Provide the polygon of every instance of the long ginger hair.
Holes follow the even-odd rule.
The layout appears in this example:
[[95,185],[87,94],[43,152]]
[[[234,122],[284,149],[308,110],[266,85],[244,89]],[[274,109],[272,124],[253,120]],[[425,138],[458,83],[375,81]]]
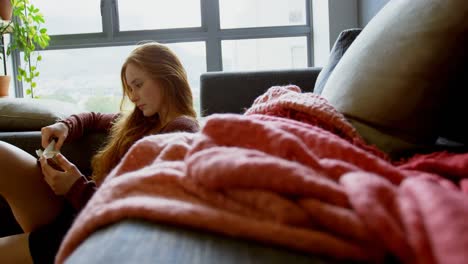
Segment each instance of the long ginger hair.
[[[121,79],[123,91],[123,97],[120,104],[121,113],[112,126],[110,130],[110,134],[104,147],[92,158],[93,178],[99,185],[103,181],[105,177],[118,163],[134,142],[147,135],[156,134],[161,131],[165,124],[171,121],[166,119],[175,115],[173,114],[187,116],[196,119],[196,113],[193,106],[193,99],[186,72],[177,56],[167,46],[154,42],[138,45],[130,54],[124,63],[121,70]],[[149,75],[152,79],[160,84],[162,88],[162,98],[161,102],[164,102],[161,112],[149,117],[145,117],[140,109],[136,107],[128,114],[123,110],[126,99],[129,93],[129,87],[125,76],[126,70],[128,64],[133,64]]]

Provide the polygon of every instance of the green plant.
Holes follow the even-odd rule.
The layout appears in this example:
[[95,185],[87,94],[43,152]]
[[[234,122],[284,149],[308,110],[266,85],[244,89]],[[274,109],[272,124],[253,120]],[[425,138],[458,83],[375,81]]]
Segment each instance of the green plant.
[[45,20],[39,9],[28,0],[11,0],[13,16],[13,22],[12,37],[7,50],[7,55],[10,55],[13,50],[17,50],[23,53],[23,60],[26,65],[24,66],[18,67],[18,80],[26,82],[30,85],[26,90],[26,94],[34,98],[34,94],[33,89],[37,86],[35,79],[40,74],[37,68],[38,62],[42,60],[42,57],[36,49],[38,46],[43,49],[49,45],[50,38],[47,33],[47,29],[42,26]]
[[[0,21],[0,37],[3,39],[4,34],[11,32],[12,24],[12,22],[10,21],[2,21],[4,20]],[[6,64],[5,62],[6,58],[4,58],[4,54],[5,55],[2,51],[0,54],[0,61],[4,62],[3,63],[3,72],[5,75],[7,74],[6,69]],[[3,46],[2,49],[4,48]]]

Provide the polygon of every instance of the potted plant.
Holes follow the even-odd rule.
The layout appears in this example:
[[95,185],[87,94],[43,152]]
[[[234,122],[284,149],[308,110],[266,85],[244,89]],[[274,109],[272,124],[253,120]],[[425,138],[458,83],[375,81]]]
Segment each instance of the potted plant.
[[0,23],[0,41],[1,39],[0,46],[1,53],[0,56],[0,63],[2,63],[3,67],[3,71],[0,76],[0,97],[7,97],[9,94],[9,89],[11,77],[7,75],[6,54],[6,49],[3,36],[7,33],[12,31],[11,30],[11,21],[7,21],[1,20]]
[[35,78],[39,76],[39,72],[37,68],[37,63],[43,59],[36,49],[37,47],[46,48],[49,44],[50,38],[45,27],[43,27],[44,17],[40,12],[40,10],[29,1],[31,0],[11,0],[12,14],[12,25],[11,40],[8,45],[6,54],[10,55],[12,51],[17,50],[23,53],[22,56],[25,65],[18,68],[18,80],[23,81],[29,84],[29,86],[26,90],[26,94],[34,98],[34,94],[33,90],[36,86]]
[[12,12],[12,7],[10,1],[11,0],[0,0],[0,18],[3,20],[11,20]]

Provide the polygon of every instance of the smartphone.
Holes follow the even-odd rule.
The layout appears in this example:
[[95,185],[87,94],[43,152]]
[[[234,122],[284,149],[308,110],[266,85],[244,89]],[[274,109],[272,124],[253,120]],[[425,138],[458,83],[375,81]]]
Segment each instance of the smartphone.
[[56,170],[64,172],[64,171],[58,164],[55,159],[55,155],[53,158],[48,158],[47,161],[48,165],[49,165]]

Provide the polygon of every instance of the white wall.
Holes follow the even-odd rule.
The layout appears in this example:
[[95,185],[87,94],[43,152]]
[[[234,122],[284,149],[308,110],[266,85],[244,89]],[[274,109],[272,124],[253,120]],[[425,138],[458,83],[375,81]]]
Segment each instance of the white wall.
[[314,43],[314,65],[320,67],[326,65],[330,50],[334,43],[340,32],[345,29],[358,27],[358,7],[357,0],[313,0],[312,4],[313,8],[313,25],[314,31],[313,35]]
[[313,66],[321,67],[326,65],[329,56],[330,46],[329,14],[328,7],[328,1],[318,0],[313,0],[313,12],[312,16],[313,30],[313,44],[314,52],[313,50],[314,58]]
[[358,21],[359,27],[365,27],[367,24],[389,0],[358,0]]
[[330,47],[332,47],[334,43],[340,32],[346,29],[358,27],[358,9],[357,0],[329,0],[329,7],[330,29]]
[[314,65],[320,67],[326,65],[330,51],[337,37],[342,30],[346,29],[359,27],[363,28],[390,0],[313,0],[312,5],[313,9],[312,20],[314,32],[313,31],[314,47]]

